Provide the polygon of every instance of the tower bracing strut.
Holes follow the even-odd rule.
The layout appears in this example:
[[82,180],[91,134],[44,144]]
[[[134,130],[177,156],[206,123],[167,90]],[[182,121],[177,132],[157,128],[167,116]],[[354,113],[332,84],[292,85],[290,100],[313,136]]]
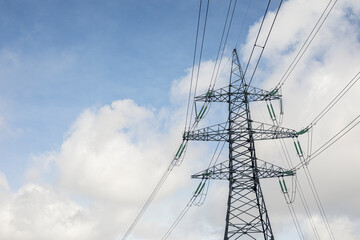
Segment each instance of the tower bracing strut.
[[296,131],[280,127],[253,121],[250,115],[250,102],[281,99],[281,95],[274,91],[267,91],[249,86],[246,83],[236,50],[235,48],[232,55],[232,61],[229,85],[226,87],[208,91],[207,93],[196,97],[195,100],[202,102],[224,102],[228,104],[228,118],[226,122],[205,128],[197,129],[185,132],[183,136],[184,140],[209,141],[224,141],[228,142],[229,150],[229,155],[228,160],[196,174],[191,177],[196,178],[204,178],[228,180],[229,184],[224,240],[233,239],[258,239],[273,240],[274,238],[259,179],[268,178],[290,176],[294,175],[294,172],[257,159],[255,149],[255,141],[284,138],[292,138],[297,136]]

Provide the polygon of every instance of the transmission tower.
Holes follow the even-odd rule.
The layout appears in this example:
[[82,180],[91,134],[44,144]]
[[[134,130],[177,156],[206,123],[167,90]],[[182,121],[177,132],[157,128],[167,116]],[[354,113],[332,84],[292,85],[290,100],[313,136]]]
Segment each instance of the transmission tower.
[[239,60],[236,50],[234,48],[232,56],[231,72],[228,86],[214,90],[210,90],[204,94],[195,97],[195,101],[200,102],[223,102],[228,104],[228,118],[226,122],[207,127],[184,132],[183,140],[209,141],[224,141],[228,142],[229,150],[229,158],[224,162],[215,165],[205,170],[193,175],[192,178],[203,179],[213,179],[228,180],[229,184],[224,240],[233,239],[258,239],[273,240],[274,238],[259,179],[290,176],[294,175],[294,172],[261,160],[257,159],[255,148],[255,141],[284,138],[292,138],[297,136],[296,131],[269,124],[253,121],[250,114],[250,102],[282,99],[277,90],[267,91],[247,85]]

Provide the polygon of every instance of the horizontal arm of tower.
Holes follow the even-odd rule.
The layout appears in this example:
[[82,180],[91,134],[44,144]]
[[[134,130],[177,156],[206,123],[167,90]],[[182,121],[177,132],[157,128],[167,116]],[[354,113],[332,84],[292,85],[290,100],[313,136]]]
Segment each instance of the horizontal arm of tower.
[[259,122],[253,121],[252,124],[252,131],[254,140],[267,140],[272,139],[289,138],[293,138],[297,136],[297,132],[294,130],[274,125],[267,124]]
[[224,122],[224,123],[217,124],[212,126],[199,129],[191,131],[188,131],[184,132],[183,137],[184,140],[206,141],[228,141],[228,136],[229,132],[228,127],[228,122]]
[[273,100],[277,99],[281,99],[281,95],[276,92],[278,91],[268,91],[257,88],[250,86],[246,88],[248,86],[241,85],[237,85],[232,85],[230,89],[228,86],[214,90],[210,90],[206,93],[195,97],[195,101],[204,102],[228,102],[229,98],[229,92],[231,92],[232,100],[234,102],[240,102],[244,100],[245,89],[246,90],[247,96],[248,101],[252,102],[255,101]]
[[[261,160],[257,160],[258,167],[257,167],[259,179],[268,178],[273,178],[280,177],[291,176],[295,175],[295,171],[291,170],[288,170],[270,163]],[[229,165],[228,167],[229,162],[225,161],[198,173],[191,176],[191,178],[196,179],[210,179],[229,180]],[[252,167],[250,161],[249,163],[245,163],[233,171],[233,179],[245,179],[247,180],[253,176],[253,172]]]
[[234,122],[231,132],[228,128],[229,124],[226,122],[211,126],[191,131],[184,132],[183,138],[184,140],[207,141],[229,141],[230,132],[233,141],[239,140],[243,140],[248,138],[250,132],[251,132],[254,140],[264,140],[286,138],[292,138],[298,136],[295,130],[285,128],[274,125],[256,122],[252,122],[252,129],[248,129],[246,121],[240,123]]

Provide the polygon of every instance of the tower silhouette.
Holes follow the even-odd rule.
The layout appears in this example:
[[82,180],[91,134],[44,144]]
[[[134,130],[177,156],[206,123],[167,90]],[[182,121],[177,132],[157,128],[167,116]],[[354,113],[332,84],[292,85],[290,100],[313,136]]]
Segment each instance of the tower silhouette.
[[290,176],[295,174],[294,172],[261,160],[257,159],[255,148],[255,141],[285,138],[293,138],[297,136],[296,131],[274,125],[270,125],[252,120],[250,112],[250,103],[257,101],[277,100],[282,97],[276,89],[272,91],[267,91],[247,85],[244,74],[241,67],[236,49],[234,49],[232,55],[231,71],[229,85],[225,87],[209,91],[204,94],[195,97],[195,101],[200,102],[222,102],[228,104],[228,117],[226,122],[203,128],[187,131],[183,135],[183,140],[208,141],[224,141],[228,142],[229,152],[229,156],[226,161],[215,165],[205,170],[193,175],[192,178],[205,179],[214,179],[227,180],[229,184],[224,240],[233,239],[258,239],[273,240],[274,238],[259,179]]

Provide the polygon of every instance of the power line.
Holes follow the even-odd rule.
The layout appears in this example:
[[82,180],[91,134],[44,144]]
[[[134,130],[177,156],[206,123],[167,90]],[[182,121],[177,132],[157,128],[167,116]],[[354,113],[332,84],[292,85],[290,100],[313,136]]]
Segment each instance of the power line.
[[356,116],[351,122],[342,129],[329,140],[319,148],[311,155],[310,155],[306,161],[304,160],[293,169],[297,170],[303,167],[304,167],[305,173],[308,180],[310,184],[311,190],[312,191],[318,206],[326,227],[329,234],[332,239],[335,239],[331,228],[327,218],[322,204],[318,195],[316,187],[314,184],[312,177],[308,168],[308,163],[312,160],[327,149],[351,130],[360,123],[360,119],[359,121],[360,115]]
[[[207,3],[205,18],[204,23],[202,38],[201,46],[200,51],[199,59],[198,63],[197,74],[194,91],[194,97],[196,94],[199,77],[200,70],[201,64],[202,55],[204,43],[206,30],[207,23],[208,13],[209,8],[210,0],[208,0]],[[192,106],[190,116],[190,124],[191,126],[191,121],[193,113],[194,108],[194,104],[192,104]]]
[[[310,161],[310,156],[306,162],[305,160],[299,164],[302,166],[305,166],[304,170],[305,170],[306,177],[309,183],[316,202],[320,211],[320,213],[322,217],[329,235],[332,239],[335,239],[324,209],[318,194],[317,190],[310,172],[307,166],[308,161]],[[359,76],[360,72],[359,72],[350,81],[336,96],[314,120],[303,130],[301,131],[307,131],[311,128],[334,106],[353,86],[360,78]],[[312,153],[316,155],[317,152]],[[352,128],[348,130],[349,132]],[[327,149],[327,147],[323,150]],[[346,134],[347,132],[343,133]],[[301,158],[300,154],[299,157]],[[341,137],[343,136],[342,134]]]
[[[325,225],[327,231],[331,239],[335,240],[332,230],[327,217],[321,201],[316,187],[310,171],[306,164],[304,170],[306,178],[308,182],[312,193],[314,197],[316,203],[320,212],[321,217]],[[297,144],[299,148],[299,150],[296,146],[296,143],[294,138],[294,143],[297,150],[298,155],[300,159],[300,163],[305,163],[306,160],[305,159],[301,149],[300,144],[298,140]]]
[[193,195],[182,211],[171,226],[170,227],[163,237],[160,239],[164,240],[167,239],[179,223],[185,215],[192,205],[195,200],[194,196]]
[[[298,132],[298,136],[307,132],[317,124],[330,110],[353,86],[357,83],[360,78],[360,72],[358,72],[345,86],[330,102],[314,119],[309,125]],[[312,137],[310,140],[312,141]]]
[[175,165],[173,160],[166,169],[157,184],[152,191],[150,195],[143,205],[139,212],[140,213],[138,213],[123,237],[122,240],[125,240],[129,235],[137,224],[143,215],[146,210],[153,200],[160,189],[164,183]]
[[360,115],[359,115],[356,117],[348,124],[320,147],[315,151],[314,151],[312,155],[311,154],[304,164],[298,164],[295,168],[295,169],[299,169],[305,165],[307,165],[315,158],[326,150],[336,142],[339,140],[355,127],[360,123]]
[[[265,48],[271,33],[276,20],[280,9],[282,4],[283,0],[281,0],[276,12],[275,16],[272,23],[266,38],[265,42],[263,46],[259,46],[257,47],[261,47],[261,51],[260,56],[259,56],[254,69],[248,84],[248,86],[250,86],[260,61]],[[256,45],[256,42],[255,43]]]
[[[358,122],[345,132],[344,132],[346,128],[356,121],[360,115],[356,118],[337,134],[320,148],[311,155],[309,155],[307,160],[304,159],[295,169],[298,169],[304,166],[304,170],[312,192],[314,196],[316,203],[317,204],[329,235],[331,239],[335,239],[324,209],[312,177],[307,165],[312,159],[324,151],[358,124]],[[360,78],[358,76],[360,73],[359,71],[350,81],[320,113],[320,114],[316,116],[314,120],[304,129],[301,131],[306,132],[322,119],[327,112],[349,91]],[[311,149],[311,146],[308,146],[308,149]],[[336,138],[339,134],[340,136]],[[302,157],[299,155],[300,159]],[[333,141],[331,140],[336,139]]]
[[317,204],[326,227],[328,233],[331,239],[335,240],[335,238],[332,229],[330,225],[326,214],[321,201],[315,184],[310,171],[308,167],[306,165],[305,168],[305,174],[306,172],[308,176],[307,177],[310,184],[311,192],[312,190],[314,197],[315,195],[315,200]]
[[240,38],[241,34],[242,33],[245,22],[245,20],[246,20],[250,5],[252,1],[250,0],[249,0],[246,11],[244,15],[243,21],[241,26],[239,34],[237,39],[236,42],[235,48],[236,48]]
[[302,203],[304,207],[306,213],[311,225],[315,235],[316,239],[320,239],[320,237],[316,227],[315,223],[313,219],[312,214],[304,196],[302,188],[299,181],[296,181],[297,186],[299,190],[299,195]]
[[[210,180],[205,178],[199,183],[199,184],[194,194],[193,194],[191,198],[184,208],[173,223],[165,234],[161,239],[163,240],[167,239],[177,226],[186,214],[190,208],[194,205],[197,206],[201,206],[203,203],[203,201],[199,204],[196,203],[196,200],[199,196],[202,197],[205,184]],[[207,186],[206,195],[208,190],[209,184]]]
[[[330,1],[324,11],[317,23],[297,55],[284,75],[285,76],[288,72],[288,74],[285,78],[283,77],[275,89],[279,89],[284,83],[291,73],[307,49],[323,24],[329,14],[335,5],[336,1],[335,2],[332,6],[317,30],[309,42],[305,49],[297,60],[295,63],[295,61],[301,51],[306,44],[314,30],[319,23],[325,12],[328,8],[331,5],[329,4],[333,1]],[[332,231],[327,219],[326,215],[319,197],[315,186],[310,173],[309,169],[306,168],[307,171],[305,171],[307,179],[310,185],[311,189],[316,201],[325,224],[328,232],[331,238],[335,239],[333,235]],[[325,109],[325,110],[320,113],[320,114],[307,129],[308,131],[309,127],[311,127],[325,115],[332,107],[355,83],[354,83],[345,91],[343,90]],[[352,81],[345,87],[345,88],[350,85]],[[342,94],[339,98],[337,97],[341,94]],[[290,71],[288,70],[292,67]],[[250,81],[250,83],[252,79],[251,77]]]
[[199,31],[200,21],[202,5],[202,0],[200,0],[200,4],[199,8],[197,26],[196,32],[195,45],[194,50],[192,67],[191,76],[189,93],[187,106],[185,122],[185,131],[187,127],[188,116],[189,108],[189,106],[191,101],[190,101],[192,93],[192,87],[194,71],[195,63],[196,60],[197,46]]
[[335,97],[317,116],[315,118],[305,129],[307,128],[308,129],[312,127],[317,124],[332,107],[349,91],[357,82],[360,78],[360,72],[358,72],[346,85]]
[[[315,37],[316,36],[331,12],[337,2],[337,0],[335,0],[332,6],[331,7],[330,6],[330,5],[333,1],[334,0],[330,0],[327,5],[323,12],[305,41],[295,57],[287,69],[277,85],[276,85],[275,89],[277,89],[281,88],[292,72],[298,63],[305,53]],[[331,8],[327,13],[325,12],[327,11],[329,7]],[[323,17],[325,13],[326,14],[324,18]],[[323,21],[320,23],[321,19]]]
[[[225,34],[226,26],[229,24],[227,24],[231,8],[232,2],[232,0],[230,0],[229,3],[226,16],[225,21],[222,32],[222,34],[218,50],[216,58],[214,67],[211,78],[210,85],[210,89],[212,84],[214,78],[215,72],[217,65],[217,64],[219,57],[223,41]],[[226,45],[226,43],[227,37],[224,44],[224,48]],[[221,64],[221,60],[219,64],[220,66]],[[236,5],[237,0],[236,0],[235,5]],[[231,21],[229,25],[231,26]],[[235,7],[234,8],[235,10]],[[230,27],[229,28],[230,30]]]
[[[123,237],[122,240],[126,239],[132,231],[147,209],[166,180],[172,170],[174,166],[178,165],[178,161],[177,156],[180,150],[182,153],[186,147],[187,141],[183,141],[183,142],[174,158],[171,162],[168,167],[164,172],[157,184],[152,191],[150,195],[138,213]],[[202,5],[202,0],[200,0],[199,10],[198,15],[198,19],[196,35],[195,46],[193,60],[193,64],[191,78],[189,95],[188,100],[188,105],[186,113],[185,130],[187,126],[189,107],[191,96],[193,80],[194,70],[196,56],[199,31],[200,22]],[[199,73],[203,48],[205,35],[209,5],[210,0],[208,0],[207,3],[205,21],[204,23],[202,39],[200,52],[199,63],[195,85],[194,94],[195,96],[199,75]],[[192,106],[189,122],[190,126],[192,117],[193,108]]]
[[[194,204],[197,197],[200,195],[201,191],[198,192],[198,194],[196,194],[197,192],[196,190],[195,192],[189,201],[176,219],[162,238],[162,240],[163,240],[167,239],[180,222],[186,214],[187,212],[191,207],[191,206],[195,205],[199,206],[200,205],[199,204]],[[219,146],[220,144],[220,142],[218,142],[218,143],[213,154],[210,162],[208,166],[209,169],[211,165],[215,165],[217,162],[225,145],[225,141],[223,144],[218,153],[218,154],[216,154]],[[205,178],[205,183],[201,181],[199,185],[204,184],[208,181],[211,179],[206,179]],[[210,184],[207,185],[207,189],[206,192],[208,189]],[[200,203],[201,206],[203,202],[201,204]],[[215,158],[215,162],[214,160]]]
[[[298,189],[302,205],[303,206],[306,213],[311,226],[315,236],[315,238],[319,240],[320,238],[319,234],[312,216],[312,214],[304,194],[299,182],[297,178],[294,179],[295,183],[292,192],[292,197],[288,196],[287,200],[285,193],[284,196],[285,200],[287,204],[292,218],[298,233],[300,239],[304,239],[304,238],[300,224],[298,220],[296,212],[293,205],[295,199],[296,189]],[[294,166],[292,160],[285,142],[284,139],[279,139],[284,155],[288,165],[289,169],[294,169]],[[276,126],[279,126],[278,120],[271,118],[273,122]],[[262,113],[263,117],[265,116]]]
[[252,50],[250,54],[249,59],[245,68],[244,73],[244,77],[246,73],[248,68],[253,54],[256,46],[256,43],[258,39],[262,29],[264,21],[268,11],[271,1],[272,0],[269,0],[266,8],[261,22],[260,27],[257,34]]
[[[305,197],[301,186],[300,183],[296,177],[295,182],[295,187],[297,187],[301,201],[303,207],[307,216],[315,236],[318,240],[320,239],[320,237],[314,221],[313,218],[312,214],[306,199]],[[280,139],[280,142],[286,159],[290,168],[290,169],[294,169],[294,166],[288,149],[285,143],[284,139]],[[294,210],[294,214],[297,219],[296,213]],[[291,207],[293,203],[291,201],[290,203]]]
[[[219,74],[219,72],[220,68],[224,53],[226,46],[226,45],[230,31],[232,24],[234,13],[236,8],[237,0],[235,0],[235,1],[232,12],[229,25],[228,24],[228,28],[225,40],[222,51],[219,64],[218,65],[216,72],[215,79],[213,84],[213,88],[214,87],[218,78]],[[211,82],[212,83],[213,76],[212,75]],[[215,71],[215,68],[214,69]]]

